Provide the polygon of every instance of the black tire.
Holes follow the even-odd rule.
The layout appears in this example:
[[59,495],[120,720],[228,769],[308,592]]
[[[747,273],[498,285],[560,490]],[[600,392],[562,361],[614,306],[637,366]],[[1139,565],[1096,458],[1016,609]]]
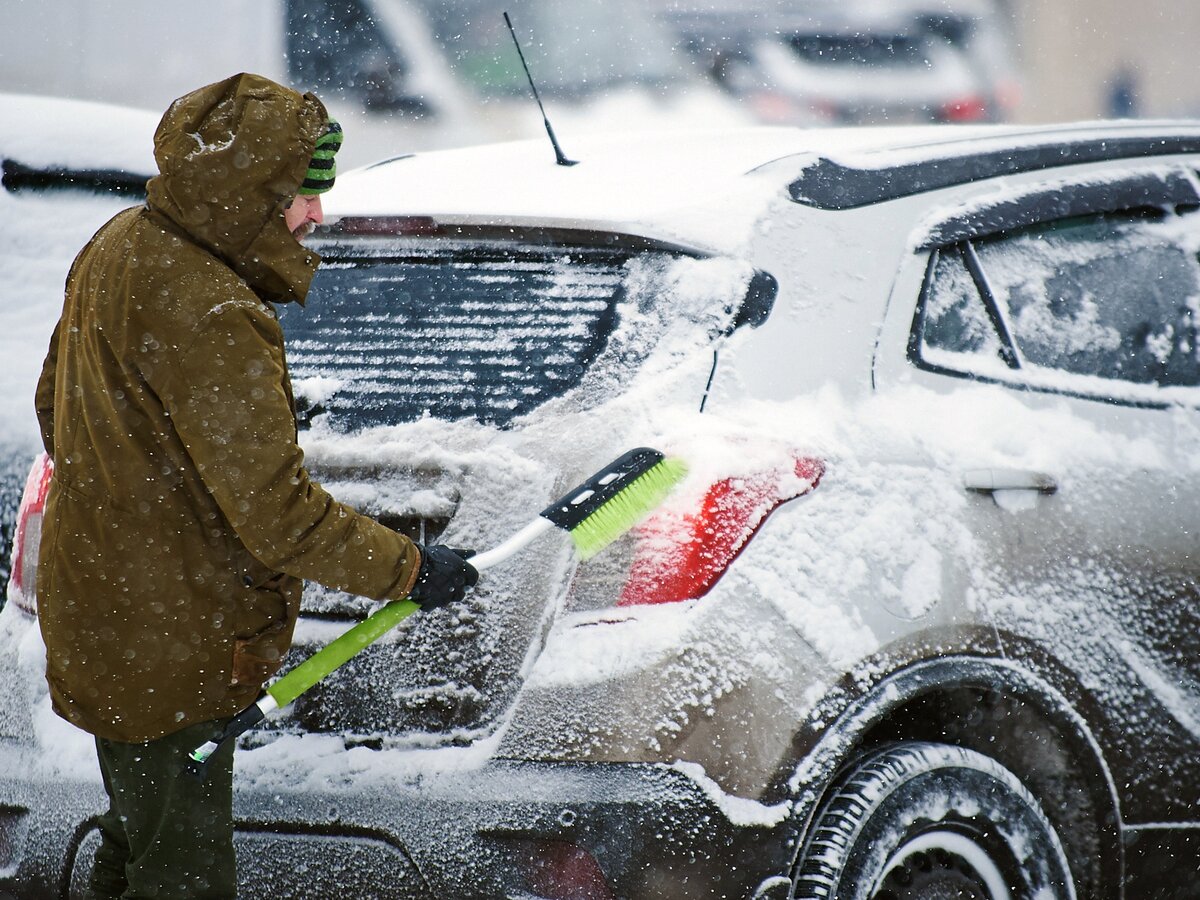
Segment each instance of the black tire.
[[1058,836],[1035,799],[1012,773],[992,759],[973,751],[949,745],[916,743],[888,747],[855,766],[818,813],[795,872],[793,897],[838,900],[1073,900],[1076,896],[1067,859]]

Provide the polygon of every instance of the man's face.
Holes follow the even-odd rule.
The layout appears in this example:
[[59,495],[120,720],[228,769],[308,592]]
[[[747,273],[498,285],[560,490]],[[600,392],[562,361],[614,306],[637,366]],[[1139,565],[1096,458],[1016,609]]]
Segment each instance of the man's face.
[[295,238],[299,241],[308,236],[316,226],[324,222],[320,194],[311,195],[297,194],[284,209],[285,222]]

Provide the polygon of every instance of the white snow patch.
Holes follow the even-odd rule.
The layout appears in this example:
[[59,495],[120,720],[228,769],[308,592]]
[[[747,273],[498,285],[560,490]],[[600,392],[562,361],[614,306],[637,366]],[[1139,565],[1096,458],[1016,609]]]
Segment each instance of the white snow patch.
[[9,127],[0,136],[0,158],[14,159],[25,165],[39,168],[66,167],[95,170],[113,169],[150,176],[158,171],[153,156],[153,135],[160,118],[159,113],[117,105],[31,95],[0,93],[0,120],[11,123],[22,123],[22,127]]
[[792,811],[792,804],[789,800],[770,805],[746,798],[731,795],[722,790],[720,786],[707,775],[703,766],[690,762],[676,761],[669,767],[691,778],[705,794],[724,814],[732,824],[744,827],[773,827],[785,821]]
[[463,747],[437,747],[445,735],[430,735],[431,749],[347,747],[341,736],[319,734],[283,735],[259,747],[239,751],[235,758],[238,776],[247,787],[268,790],[272,788],[334,790],[341,786],[360,791],[364,785],[374,785],[383,790],[390,786],[409,785],[416,780],[442,775],[449,776],[479,769],[492,759],[502,737],[501,731]]
[[35,764],[40,772],[51,778],[82,779],[100,781],[100,773],[93,737],[60,717],[53,711],[45,674],[46,652],[40,629],[35,623],[27,627],[18,644],[17,661],[21,680],[32,694],[29,699],[35,738],[39,749]]
[[14,195],[0,190],[0,244],[5,250],[0,272],[0,290],[7,299],[0,322],[0,357],[5,360],[0,380],[0,427],[4,442],[20,445],[32,453],[41,447],[34,408],[34,393],[53,329],[61,313],[66,279],[72,260],[101,224],[129,204],[128,200],[63,191]]
[[572,616],[560,620],[538,659],[528,681],[531,686],[546,687],[555,685],[600,682],[649,667],[666,657],[675,656],[683,645],[689,624],[687,614],[692,604],[675,604],[603,611]]
[[1147,662],[1144,653],[1128,641],[1121,641],[1118,646],[1121,657],[1163,706],[1170,715],[1192,735],[1200,738],[1200,719],[1197,715],[1198,705],[1196,696],[1188,694]]

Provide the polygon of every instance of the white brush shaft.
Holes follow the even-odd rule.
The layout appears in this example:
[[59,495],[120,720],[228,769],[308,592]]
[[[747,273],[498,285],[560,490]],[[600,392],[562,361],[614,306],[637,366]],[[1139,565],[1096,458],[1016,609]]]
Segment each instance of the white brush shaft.
[[523,528],[498,546],[471,557],[469,561],[474,568],[481,571],[506,561],[531,543],[538,537],[555,527],[548,519],[538,516]]

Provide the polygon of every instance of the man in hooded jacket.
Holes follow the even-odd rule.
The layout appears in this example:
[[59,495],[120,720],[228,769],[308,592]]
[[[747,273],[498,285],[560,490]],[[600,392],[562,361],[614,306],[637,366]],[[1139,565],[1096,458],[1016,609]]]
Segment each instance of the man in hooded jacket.
[[37,392],[38,416],[54,468],[39,557],[38,606],[54,710],[94,736],[110,808],[102,818],[92,889],[98,897],[234,897],[236,885],[232,836],[232,749],[217,752],[203,784],[183,772],[187,751],[215,735],[228,718],[253,703],[289,647],[304,579],[383,601],[409,596],[427,608],[460,599],[478,575],[459,555],[443,547],[424,547],[335,501],[307,475],[299,446],[281,332],[271,303],[302,302],[320,258],[297,240],[321,219],[320,192],[332,185],[340,133],[315,95],[298,93],[258,76],[242,74],[190,93],[171,104],[155,133],[155,154],[160,174],[149,181],[147,204],[118,213],[79,253],[68,276],[63,314],[55,330]]

